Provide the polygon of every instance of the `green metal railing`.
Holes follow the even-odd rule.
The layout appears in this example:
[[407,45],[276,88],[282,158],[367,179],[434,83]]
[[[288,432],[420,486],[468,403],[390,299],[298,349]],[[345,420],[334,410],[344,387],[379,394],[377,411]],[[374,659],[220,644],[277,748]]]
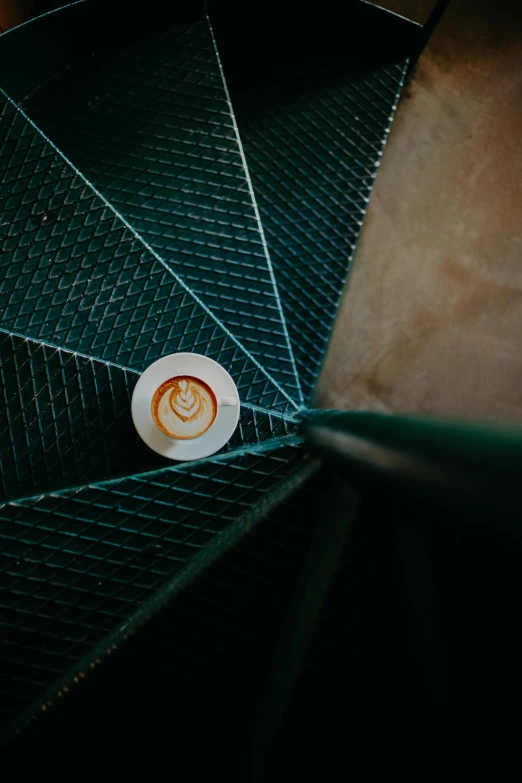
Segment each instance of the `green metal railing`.
[[305,417],[305,432],[309,444],[327,459],[333,462],[341,473],[352,481],[371,477],[373,484],[380,479],[406,485],[410,489],[433,493],[440,500],[470,508],[496,512],[497,517],[518,527],[522,518],[519,490],[522,479],[522,428],[515,426],[464,422],[430,417],[394,415],[364,412],[312,411]]

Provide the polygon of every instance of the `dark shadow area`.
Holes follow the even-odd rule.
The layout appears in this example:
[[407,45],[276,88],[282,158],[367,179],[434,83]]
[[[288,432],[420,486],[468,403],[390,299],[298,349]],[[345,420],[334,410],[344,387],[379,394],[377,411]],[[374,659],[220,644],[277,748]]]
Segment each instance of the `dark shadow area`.
[[304,486],[195,581],[166,608],[146,622],[141,630],[109,652],[100,649],[100,664],[87,669],[62,693],[3,751],[10,757],[30,766],[33,758],[58,756],[72,760],[87,747],[95,764],[105,757],[118,761],[120,771],[130,771],[136,761],[150,759],[151,763],[173,763],[176,768],[199,779],[225,769],[229,780],[241,780],[242,748],[248,739],[252,717],[270,663],[271,655],[312,539],[329,479],[324,473]]

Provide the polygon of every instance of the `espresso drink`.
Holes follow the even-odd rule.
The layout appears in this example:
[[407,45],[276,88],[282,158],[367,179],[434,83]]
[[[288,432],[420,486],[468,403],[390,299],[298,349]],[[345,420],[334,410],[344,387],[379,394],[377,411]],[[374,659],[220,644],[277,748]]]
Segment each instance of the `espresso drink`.
[[157,426],[170,437],[178,439],[193,439],[205,433],[212,426],[218,411],[218,402],[214,393],[208,385],[199,379],[188,375],[172,377],[164,382],[155,392],[152,401],[152,415]]

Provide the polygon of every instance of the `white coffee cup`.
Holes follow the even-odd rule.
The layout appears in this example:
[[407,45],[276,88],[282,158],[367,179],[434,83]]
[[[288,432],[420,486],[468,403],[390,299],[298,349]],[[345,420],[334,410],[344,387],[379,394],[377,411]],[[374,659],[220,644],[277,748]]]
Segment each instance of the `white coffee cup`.
[[[208,457],[223,447],[232,436],[239,422],[240,410],[240,396],[233,379],[224,367],[209,357],[195,353],[183,352],[167,355],[154,362],[143,372],[134,389],[131,407],[132,416],[137,432],[145,443],[158,454],[176,461],[188,461]],[[183,400],[172,399],[173,404],[183,402],[178,407],[174,428],[167,419],[160,427],[153,415],[152,405],[155,394],[166,384],[164,391],[169,393],[164,403],[170,403],[170,394],[174,389],[174,383],[168,388],[169,382],[176,378],[187,381],[187,386],[176,387],[176,391],[183,391]],[[190,388],[190,377],[199,384],[199,398],[204,397],[211,403],[203,418],[194,417],[198,411],[194,407],[197,397]],[[205,387],[209,392],[203,394]]]

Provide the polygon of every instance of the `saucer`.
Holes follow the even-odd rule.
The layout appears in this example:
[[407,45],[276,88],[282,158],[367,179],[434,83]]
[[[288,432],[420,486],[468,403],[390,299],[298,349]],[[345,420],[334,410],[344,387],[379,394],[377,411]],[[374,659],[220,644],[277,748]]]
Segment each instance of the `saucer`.
[[[232,378],[224,368],[211,358],[195,353],[177,353],[162,357],[147,368],[138,380],[132,396],[131,411],[135,427],[142,440],[155,452],[172,460],[187,461],[208,457],[223,447],[229,440],[237,427],[240,411],[240,403],[238,391]],[[151,405],[154,392],[163,382],[176,375],[190,375],[200,379],[209,385],[214,391],[217,397],[236,397],[237,405],[219,407],[216,419],[210,429],[203,434],[190,440],[179,440],[169,437],[156,426],[152,416]]]

